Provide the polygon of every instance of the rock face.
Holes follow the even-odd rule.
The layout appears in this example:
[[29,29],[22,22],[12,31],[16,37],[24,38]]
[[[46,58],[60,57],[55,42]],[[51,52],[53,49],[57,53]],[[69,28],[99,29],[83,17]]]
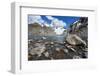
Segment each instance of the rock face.
[[88,18],[86,17],[81,17],[83,18],[79,18],[81,19],[75,23],[72,24],[70,28],[70,32],[68,33],[75,34],[81,38],[83,41],[84,39],[86,43],[87,42],[88,36]]
[[85,45],[86,45],[88,40],[87,41],[88,37],[88,18],[86,17],[82,17],[82,19],[81,17],[79,21],[77,21],[71,25],[70,29],[69,34],[66,38],[66,39],[70,44],[71,42],[73,46],[73,44],[76,45],[82,43]]
[[[83,17],[81,18],[77,21],[71,25],[68,35],[66,36],[66,40],[69,45],[67,45],[67,47],[77,53],[80,53],[78,55],[74,55],[73,58],[87,58],[88,54],[87,55],[88,51],[88,48],[87,50],[88,46],[88,18],[87,17]],[[70,44],[70,48],[69,46]]]

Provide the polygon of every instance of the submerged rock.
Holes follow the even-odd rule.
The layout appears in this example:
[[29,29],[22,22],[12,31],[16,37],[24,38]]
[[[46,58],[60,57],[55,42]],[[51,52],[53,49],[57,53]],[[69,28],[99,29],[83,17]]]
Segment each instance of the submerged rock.
[[47,39],[45,38],[47,37],[42,37],[43,40]]

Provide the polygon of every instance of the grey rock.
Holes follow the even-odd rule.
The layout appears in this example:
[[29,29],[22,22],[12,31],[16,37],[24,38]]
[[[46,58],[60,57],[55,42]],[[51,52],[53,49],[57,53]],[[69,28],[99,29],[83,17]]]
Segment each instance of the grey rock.
[[44,53],[45,57],[49,57],[49,53],[47,52]]
[[68,53],[68,49],[64,49],[64,52],[67,53]]
[[29,52],[31,55],[38,55],[39,58],[43,52],[44,52],[46,48],[44,44],[36,43],[35,45],[36,47],[31,49]]
[[78,36],[74,34],[69,34],[66,38],[66,40],[69,44],[74,45],[78,45],[82,43],[85,45],[86,45],[86,42],[84,41]]
[[57,46],[56,51],[60,51],[60,47],[59,49]]
[[74,55],[76,56],[73,56],[73,59],[80,59],[82,57],[78,56]]

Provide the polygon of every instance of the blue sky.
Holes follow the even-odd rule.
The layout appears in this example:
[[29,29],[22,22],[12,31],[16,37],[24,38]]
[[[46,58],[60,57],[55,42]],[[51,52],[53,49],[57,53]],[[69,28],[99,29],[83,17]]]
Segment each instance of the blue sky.
[[[71,26],[69,25],[80,19],[80,17],[68,16],[51,16],[53,17],[63,21],[66,23],[66,27],[67,27]],[[48,20],[45,16],[40,16],[49,23],[52,21]]]
[[70,16],[48,16],[42,15],[38,16],[30,15],[28,17],[28,24],[36,22],[41,24],[44,23],[50,26],[54,25],[57,26],[61,25],[65,27],[63,28],[68,28],[70,25],[71,24],[80,19],[80,17]]

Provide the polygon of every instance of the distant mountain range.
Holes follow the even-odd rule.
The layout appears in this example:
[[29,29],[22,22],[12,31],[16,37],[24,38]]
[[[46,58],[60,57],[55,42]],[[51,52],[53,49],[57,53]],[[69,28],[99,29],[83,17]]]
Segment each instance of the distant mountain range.
[[55,31],[52,27],[48,27],[44,25],[43,28],[41,25],[37,23],[32,23],[34,24],[28,24],[28,31],[29,35],[33,35],[46,36],[53,36],[57,35]]

